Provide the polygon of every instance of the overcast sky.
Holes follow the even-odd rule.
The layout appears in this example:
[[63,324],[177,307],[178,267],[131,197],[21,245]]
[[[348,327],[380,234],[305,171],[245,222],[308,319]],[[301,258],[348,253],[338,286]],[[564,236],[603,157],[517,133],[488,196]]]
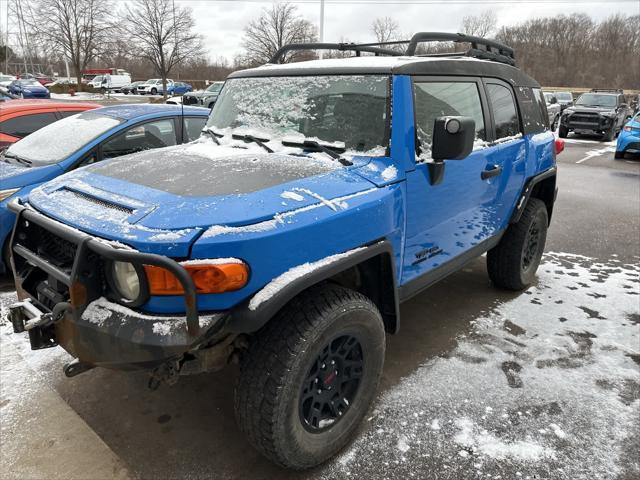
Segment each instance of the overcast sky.
[[[326,0],[325,13],[325,41],[339,41],[344,38],[353,41],[372,41],[371,24],[377,17],[390,16],[397,21],[402,32],[410,33],[418,31],[440,31],[457,32],[463,17],[470,14],[477,14],[488,8],[495,11],[500,26],[520,23],[530,18],[583,12],[598,20],[615,13],[640,14],[640,0],[541,0],[537,1],[521,0],[400,0],[395,2],[379,0]],[[250,20],[258,17],[263,9],[271,4],[271,0],[175,0],[176,5],[191,7],[193,11],[199,33],[203,35],[211,60],[222,55],[230,60],[241,51],[242,30]],[[317,26],[319,22],[320,0],[300,0],[291,2],[296,4],[300,14]],[[0,0],[0,25],[5,26],[8,0]],[[130,0],[114,0],[118,5]]]
[[[615,13],[640,14],[640,0],[621,1],[605,0],[564,1],[550,0],[531,1],[479,0],[460,1],[454,0],[437,2],[432,0],[401,0],[397,2],[384,2],[380,0],[371,0],[365,3],[360,0],[327,0],[325,7],[325,41],[340,41],[341,37],[353,41],[372,41],[371,25],[375,18],[389,15],[399,23],[401,31],[408,33],[418,31],[458,31],[462,18],[466,15],[479,13],[488,8],[496,12],[500,26],[522,22],[534,17],[576,13],[585,13],[599,20]],[[193,10],[199,32],[203,35],[212,60],[219,54],[231,59],[241,50],[242,31],[247,22],[260,15],[263,8],[270,6],[270,1],[176,0],[176,4],[188,6]],[[317,25],[319,21],[320,5],[319,1],[302,0],[294,3],[305,18]]]

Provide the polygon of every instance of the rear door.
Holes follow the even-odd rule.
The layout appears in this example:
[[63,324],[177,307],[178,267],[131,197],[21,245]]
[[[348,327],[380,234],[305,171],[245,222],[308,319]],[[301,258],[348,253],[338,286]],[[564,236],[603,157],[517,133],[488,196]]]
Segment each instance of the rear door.
[[484,79],[491,118],[492,155],[490,168],[500,172],[493,177],[485,179],[486,197],[484,201],[486,210],[492,212],[492,224],[495,231],[499,231],[507,227],[513,207],[521,192],[526,172],[528,149],[527,139],[523,135],[522,123],[518,109],[513,88],[506,83],[495,79]]

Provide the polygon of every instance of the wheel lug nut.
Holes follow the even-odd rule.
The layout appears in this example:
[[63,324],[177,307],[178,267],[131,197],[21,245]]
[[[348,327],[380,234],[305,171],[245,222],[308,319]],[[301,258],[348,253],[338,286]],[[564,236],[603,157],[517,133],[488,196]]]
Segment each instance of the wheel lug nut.
[[319,379],[317,378],[315,378],[314,383],[318,384],[317,383],[319,382]]
[[317,391],[318,394],[321,394],[322,392],[319,388]]
[[324,362],[321,366],[322,370],[323,369],[327,366],[326,365]]
[[335,360],[331,360],[331,364],[334,365],[335,365]]

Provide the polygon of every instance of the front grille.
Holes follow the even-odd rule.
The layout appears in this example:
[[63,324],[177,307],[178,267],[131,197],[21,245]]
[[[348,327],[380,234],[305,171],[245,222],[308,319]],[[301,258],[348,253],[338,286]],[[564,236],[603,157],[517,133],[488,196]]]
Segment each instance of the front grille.
[[584,114],[573,114],[569,120],[571,124],[580,125],[599,126],[601,117],[597,114],[592,114],[586,113]]
[[116,210],[129,215],[135,211],[133,209],[104,200],[99,199],[87,194],[73,190],[68,188],[64,188],[63,190],[70,193],[75,196],[79,199],[101,206],[101,207]]
[[60,267],[71,267],[73,263],[77,249],[77,245],[64,239],[41,227],[38,227],[40,240],[37,253],[44,256],[52,263]]

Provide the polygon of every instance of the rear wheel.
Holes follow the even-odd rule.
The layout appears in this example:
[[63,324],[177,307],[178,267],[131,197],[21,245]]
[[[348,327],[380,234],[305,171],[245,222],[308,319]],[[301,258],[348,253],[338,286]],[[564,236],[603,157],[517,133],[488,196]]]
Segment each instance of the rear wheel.
[[154,88],[156,87],[152,88],[150,93],[153,95],[156,95],[158,92],[156,88]]
[[567,138],[569,131],[567,127],[560,125],[559,130],[559,137],[562,138]]
[[499,244],[487,253],[487,265],[489,276],[493,283],[500,287],[512,290],[521,290],[527,288],[534,280],[545,246],[548,223],[548,216],[545,203],[536,198],[530,198],[518,222],[509,226]]
[[624,152],[622,151],[616,151],[614,155],[614,158],[617,159],[624,159]]
[[283,310],[252,338],[250,348],[241,361],[241,372],[236,386],[235,411],[238,424],[254,447],[275,463],[287,468],[300,469],[311,468],[329,459],[349,442],[367,411],[375,395],[383,364],[385,345],[384,329],[381,315],[371,301],[359,293],[337,286],[328,284],[310,289],[292,300]]

